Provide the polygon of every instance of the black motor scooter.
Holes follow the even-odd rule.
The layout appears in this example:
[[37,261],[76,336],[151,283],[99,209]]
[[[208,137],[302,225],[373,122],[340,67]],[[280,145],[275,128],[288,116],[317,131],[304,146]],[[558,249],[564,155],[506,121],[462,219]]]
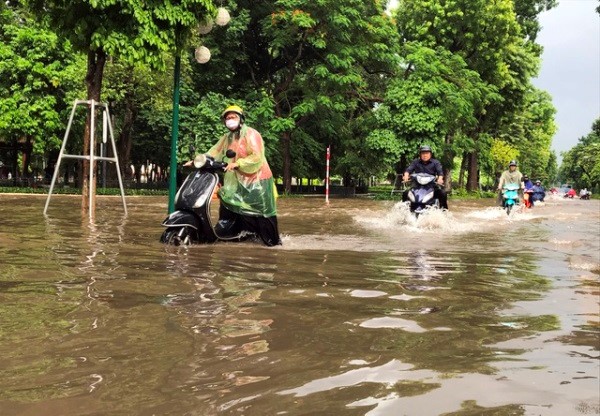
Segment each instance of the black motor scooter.
[[[212,243],[218,240],[231,241],[241,241],[255,234],[243,229],[240,219],[224,221],[218,221],[214,226],[210,213],[210,208],[212,197],[219,182],[219,173],[223,172],[228,163],[219,162],[204,154],[195,156],[193,163],[194,169],[186,178],[176,194],[175,201],[175,210],[161,223],[166,228],[160,239],[161,243],[176,245],[187,245],[197,243]],[[228,150],[226,156],[231,159],[235,157],[235,151]]]
[[410,203],[410,211],[417,217],[427,209],[431,207],[439,207],[439,201],[437,197],[435,197],[436,182],[436,176],[425,173],[411,173],[412,187],[408,191],[408,199]]

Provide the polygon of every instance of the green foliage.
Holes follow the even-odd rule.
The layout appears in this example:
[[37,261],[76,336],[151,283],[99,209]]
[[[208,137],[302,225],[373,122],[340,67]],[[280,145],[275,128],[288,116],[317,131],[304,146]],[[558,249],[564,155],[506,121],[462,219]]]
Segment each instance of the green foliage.
[[[417,2],[406,0],[400,2],[396,14],[400,34],[408,42],[415,41],[431,49],[448,51],[451,55],[461,57],[468,70],[476,72],[480,82],[472,84],[479,93],[479,99],[471,114],[476,123],[464,126],[461,132],[471,138],[472,146],[457,146],[452,137],[446,139],[446,148],[459,155],[462,150],[484,154],[482,158],[487,165],[494,163],[483,153],[489,147],[489,137],[500,137],[512,120],[521,116],[529,119],[533,117],[521,114],[526,109],[527,95],[530,90],[530,78],[536,75],[539,65],[540,48],[532,42],[537,29],[537,11],[552,7],[552,1],[521,0],[516,11],[512,0],[505,0],[490,2],[486,0],[458,0],[441,3],[435,0],[425,0]],[[434,113],[423,120],[417,119],[423,127],[424,132],[433,131],[430,126],[437,118],[443,120],[456,120],[447,113],[441,115]],[[544,166],[548,159],[550,144],[546,140],[541,157]],[[451,109],[456,108],[462,116],[467,107],[461,107],[459,101]],[[477,169],[469,170],[469,175],[477,175]],[[528,24],[527,28],[521,27],[519,23]],[[424,88],[423,95],[429,90]]]
[[[34,194],[48,194],[48,187],[6,187],[0,186],[0,193]],[[144,189],[124,188],[125,195],[132,196],[147,196],[168,195],[168,189]],[[55,187],[53,190],[53,194],[64,195],[80,195],[82,191],[78,188],[68,187]],[[114,196],[120,196],[122,191],[118,188],[103,188],[99,187],[96,189],[97,195]]]
[[183,45],[198,22],[215,15],[216,7],[212,0],[185,0],[178,2],[167,2],[160,0],[123,0],[118,2],[110,0],[29,0],[24,2],[31,10],[70,40],[76,49],[85,53],[102,50],[109,56],[118,57],[132,65],[143,63],[158,69],[165,68],[166,58],[171,57],[165,52],[174,52],[177,45]]
[[[110,103],[119,145],[126,149],[130,139],[130,160],[135,163],[148,161],[168,166],[172,112],[172,55],[178,45],[182,60],[178,162],[189,159],[189,145],[204,152],[225,130],[218,116],[226,105],[237,103],[247,111],[247,123],[262,133],[267,149],[267,156],[276,176],[323,177],[326,146],[332,145],[331,172],[347,178],[386,177],[400,159],[408,163],[420,143],[430,144],[448,170],[467,153],[478,151],[482,176],[494,176],[507,157],[496,142],[519,153],[521,166],[531,176],[550,177],[557,158],[549,151],[554,129],[554,110],[548,95],[531,87],[530,80],[538,70],[540,49],[533,42],[539,29],[538,12],[555,6],[555,0],[506,0],[400,1],[394,20],[384,12],[385,2],[373,0],[277,0],[266,2],[231,0],[226,3],[233,17],[229,25],[200,36],[193,30],[199,22],[214,14],[215,3],[208,0],[187,0],[176,2],[129,0],[117,2],[113,0],[29,0],[21,3],[70,41],[47,31],[51,51],[26,56],[27,65],[22,67],[15,57],[25,55],[9,42],[1,45],[0,84],[12,88],[14,77],[24,80],[19,91],[5,95],[14,102],[25,99],[23,84],[42,101],[30,106],[37,112],[27,115],[24,108],[7,101],[5,119],[26,115],[9,128],[34,131],[36,149],[56,148],[67,117],[69,100],[83,95],[74,88],[65,87],[83,79],[85,54],[101,51],[108,53],[104,97]],[[201,66],[193,59],[192,49],[201,43],[211,49],[211,60]],[[2,3],[0,23],[16,21],[5,10],[14,11],[13,2]],[[63,79],[58,87],[51,82],[61,70]],[[55,60],[77,65],[53,65]],[[32,30],[30,23],[18,30]]]
[[451,193],[451,197],[454,199],[468,199],[491,198],[496,198],[497,193],[492,191],[483,191],[479,190],[473,191],[468,191],[463,188],[454,188]]
[[68,106],[67,99],[69,90],[76,89],[75,85],[83,80],[82,61],[79,56],[73,55],[70,44],[49,30],[37,24],[19,11],[5,7],[1,10],[0,31],[0,141],[21,140],[25,138],[33,143],[34,153],[43,154],[46,150],[60,145],[60,135],[64,129],[64,118]]
[[559,174],[561,180],[566,183],[572,183],[575,188],[583,188],[594,189],[596,194],[600,189],[600,118],[595,120],[592,126],[591,131],[587,136],[580,138],[578,144],[568,151],[562,154],[563,158]]
[[557,0],[514,0],[514,4],[515,12],[521,28],[522,33],[531,41],[535,41],[538,34],[541,28],[539,23],[537,20],[537,16],[542,12],[557,6],[558,2]]
[[397,161],[402,155],[409,159],[414,156],[419,145],[430,144],[439,155],[446,154],[444,162],[445,166],[451,169],[454,154],[461,153],[471,146],[464,133],[470,131],[476,124],[476,115],[485,100],[493,96],[493,89],[483,83],[476,72],[468,69],[463,59],[459,56],[441,48],[431,49],[420,43],[406,43],[402,50],[405,69],[403,75],[395,78],[390,82],[384,102],[376,111],[381,126],[386,126],[387,136],[397,141],[395,157]]
[[531,87],[526,93],[520,109],[509,120],[505,120],[504,127],[500,136],[519,151],[519,162],[521,171],[528,174],[532,178],[538,178],[545,181],[549,179],[547,169],[551,153],[550,146],[556,130],[554,119],[556,111],[552,103],[549,94]]
[[500,173],[508,168],[508,165],[511,160],[518,160],[520,152],[515,148],[508,143],[504,141],[497,139],[493,139],[490,151],[490,156],[493,162],[492,169],[489,173],[493,176],[499,176]]
[[[211,80],[211,85],[227,83],[223,87],[244,101],[254,101],[258,95],[261,102],[271,101],[271,119],[266,125],[256,124],[260,131],[266,131],[278,138],[289,134],[293,143],[290,148],[280,147],[280,160],[285,160],[284,154],[289,153],[292,164],[275,171],[287,175],[301,175],[306,172],[323,172],[323,157],[327,144],[333,144],[344,153],[349,121],[372,109],[372,97],[383,91],[386,73],[392,73],[397,62],[395,51],[397,35],[391,20],[384,12],[382,3],[356,0],[325,0],[314,2],[295,0],[282,0],[257,4],[252,1],[238,0],[233,7],[237,16],[223,33],[218,31],[207,36],[206,45],[219,45],[215,51],[215,61],[207,65],[206,77]],[[317,143],[321,143],[320,158],[316,158]],[[211,75],[211,68],[218,68],[218,74]]]

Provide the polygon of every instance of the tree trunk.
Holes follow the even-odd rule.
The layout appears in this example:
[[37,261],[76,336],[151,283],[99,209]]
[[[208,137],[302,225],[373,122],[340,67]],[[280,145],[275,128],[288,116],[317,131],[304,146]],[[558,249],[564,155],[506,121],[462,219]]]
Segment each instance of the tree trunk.
[[[117,140],[117,148],[121,173],[122,178],[127,177],[126,172],[127,168],[130,164],[132,145],[132,136],[133,126],[137,117],[138,112],[132,95],[128,94],[125,98],[125,104],[123,124]],[[109,170],[111,179],[117,179],[116,172],[116,164],[111,164]]]
[[13,186],[17,186],[17,180],[19,175],[18,162],[18,142],[15,138],[13,141],[13,146],[11,154],[12,160],[12,174]]
[[[24,141],[22,151],[23,156],[22,161],[22,178],[27,179],[29,182],[30,176],[31,155],[33,148],[31,141],[31,137],[28,136],[24,138]],[[28,183],[29,186],[32,183]]]
[[444,167],[443,169],[444,175],[444,188],[446,191],[450,191],[452,187],[452,169]]
[[468,154],[468,174],[466,190],[472,192],[470,191],[475,191],[479,189],[479,173],[478,158],[478,154],[476,150]]
[[282,138],[283,162],[283,177],[284,193],[291,193],[291,184],[292,180],[291,173],[291,132],[287,131],[282,134]]
[[442,161],[444,176],[444,187],[446,191],[450,191],[452,187],[452,168],[454,164],[455,153],[452,149],[453,137],[455,137],[451,134],[447,134],[445,137],[445,141],[444,152],[442,157]]
[[[91,100],[100,101],[103,72],[106,60],[106,53],[101,49],[88,52],[87,67],[87,72],[85,80],[87,89],[87,100]],[[89,210],[91,219],[95,217],[96,171],[96,166],[93,166],[93,174],[90,179],[90,160],[84,160],[82,169],[80,173],[82,176],[82,214],[86,214]],[[86,121],[83,138],[83,155],[91,155],[90,143],[91,135],[91,129],[95,127],[91,125],[91,106]],[[90,207],[89,200],[90,195],[94,196]]]
[[461,166],[460,168],[459,177],[459,181],[458,185],[460,189],[465,187],[464,178],[466,169],[467,171],[468,161],[468,153],[464,152],[462,156]]

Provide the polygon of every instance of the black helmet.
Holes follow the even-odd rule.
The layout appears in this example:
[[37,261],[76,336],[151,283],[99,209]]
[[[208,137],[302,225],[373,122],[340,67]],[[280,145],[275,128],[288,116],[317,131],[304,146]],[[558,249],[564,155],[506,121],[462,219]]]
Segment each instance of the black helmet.
[[515,160],[511,160],[509,163],[509,167],[512,166],[518,166],[517,162]]
[[428,152],[432,153],[432,150],[430,146],[424,145],[420,147],[419,152],[419,153]]

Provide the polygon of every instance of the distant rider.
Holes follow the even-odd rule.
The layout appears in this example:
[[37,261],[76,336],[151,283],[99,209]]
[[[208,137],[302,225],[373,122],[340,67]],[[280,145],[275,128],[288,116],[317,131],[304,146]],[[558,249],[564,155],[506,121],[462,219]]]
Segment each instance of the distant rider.
[[533,191],[532,196],[532,200],[535,202],[544,202],[545,194],[545,190],[543,186],[542,185],[540,180],[536,180],[535,184],[532,189]]
[[[408,183],[411,173],[426,173],[437,177],[436,180],[438,186],[435,187],[435,197],[439,200],[440,208],[448,210],[447,195],[443,188],[444,182],[443,169],[441,163],[436,159],[432,157],[432,151],[430,146],[421,146],[419,150],[419,158],[414,159],[405,171],[403,175],[403,181]],[[408,190],[403,192],[402,201],[408,201]]]
[[522,182],[523,176],[517,169],[517,163],[515,160],[511,160],[508,165],[508,169],[503,172],[500,177],[497,189],[499,193],[498,193],[500,205],[502,204],[502,190],[505,186],[510,185],[514,185],[521,189],[525,186]]
[[523,197],[525,204],[526,207],[529,208],[533,207],[534,203],[534,200],[532,199],[533,189],[533,184],[531,180],[529,179],[528,175],[523,175]]
[[591,193],[591,192],[586,189],[588,188],[584,188],[580,190],[580,195],[579,193],[580,199],[581,199],[587,200],[585,199],[590,199]]

